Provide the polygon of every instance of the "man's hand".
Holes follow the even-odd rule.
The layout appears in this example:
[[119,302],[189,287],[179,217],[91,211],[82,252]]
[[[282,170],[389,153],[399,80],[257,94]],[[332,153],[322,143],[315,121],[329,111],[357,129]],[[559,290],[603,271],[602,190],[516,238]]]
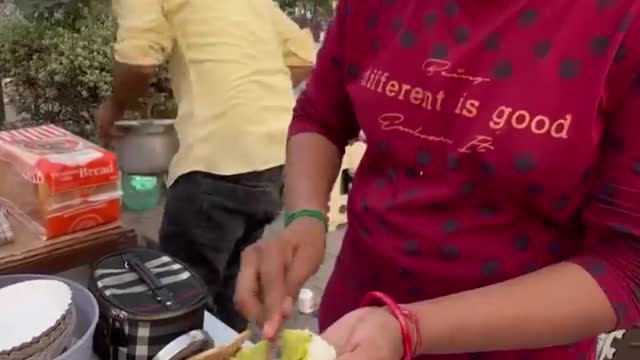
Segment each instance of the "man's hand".
[[241,266],[237,281],[235,300],[238,310],[247,318],[262,325],[264,338],[270,339],[274,337],[285,320],[290,314],[293,308],[293,302],[299,290],[308,279],[312,275],[317,271],[322,262],[324,256],[326,232],[324,224],[316,219],[306,218],[298,218],[276,237],[261,240],[245,249],[242,255]]
[[313,66],[295,66],[289,67],[293,88],[296,88],[299,84],[308,79],[313,69]]
[[95,115],[96,126],[97,126],[99,138],[101,142],[104,146],[108,146],[115,135],[117,135],[114,131],[113,127],[115,122],[122,120],[125,111],[124,107],[117,105],[112,98],[109,98],[96,110]]

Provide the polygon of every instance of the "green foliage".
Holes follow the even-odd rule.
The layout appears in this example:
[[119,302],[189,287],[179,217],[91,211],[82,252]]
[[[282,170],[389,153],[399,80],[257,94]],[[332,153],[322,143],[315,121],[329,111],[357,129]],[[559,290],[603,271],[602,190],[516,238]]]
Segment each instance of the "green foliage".
[[320,33],[325,29],[326,25],[333,16],[333,0],[276,0],[276,2],[284,12],[288,15],[301,27],[309,28],[313,34],[315,41],[320,41]]
[[81,0],[14,0],[16,6],[24,18],[30,21],[47,22],[52,23],[58,26],[79,30],[86,25],[87,16],[91,13],[101,12],[105,13],[108,7],[109,1]]
[[70,7],[70,2],[66,0],[15,0],[15,5],[26,19],[33,20],[37,18],[59,14],[64,12],[65,8]]
[[276,0],[275,2],[277,3],[284,12],[291,16],[295,13],[295,10],[299,1],[300,0]]
[[76,32],[48,22],[33,22],[23,19],[10,19],[0,22],[0,72],[3,78],[12,78],[12,102],[18,112],[29,114],[30,123],[21,125],[29,125],[43,123],[51,123],[61,126],[82,136],[92,137],[93,131],[92,113],[103,98],[109,95],[112,65],[112,44],[114,36],[114,27],[111,19],[107,16],[95,16]]
[[290,16],[296,15],[296,8],[298,13],[304,14],[310,18],[324,18],[324,20],[330,19],[333,15],[333,0],[276,0],[279,6]]
[[[94,6],[87,0],[21,0],[15,2],[25,18],[14,17],[0,20],[0,76],[12,79],[9,96],[18,113],[28,114],[28,119],[6,125],[23,126],[50,123],[60,126],[89,139],[95,137],[93,113],[99,105],[111,92],[113,53],[116,25],[108,10],[102,5]],[[167,73],[164,66],[152,85],[151,96],[143,101],[140,110],[128,114],[128,118],[152,117],[159,112],[162,117],[172,116],[175,110]]]

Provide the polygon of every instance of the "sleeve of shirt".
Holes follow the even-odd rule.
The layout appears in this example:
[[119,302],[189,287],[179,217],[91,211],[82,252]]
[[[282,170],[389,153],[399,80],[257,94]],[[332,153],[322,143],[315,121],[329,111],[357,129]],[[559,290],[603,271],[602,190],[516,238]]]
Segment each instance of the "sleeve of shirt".
[[313,37],[309,29],[300,29],[297,24],[290,19],[277,5],[274,5],[272,13],[272,21],[282,48],[284,61],[287,67],[304,66],[308,66],[312,65],[315,59],[315,50]]
[[307,133],[312,132],[322,135],[336,145],[339,150],[343,151],[349,141],[357,137],[360,129],[355,117],[351,101],[346,91],[345,84],[347,74],[354,76],[354,71],[347,71],[349,67],[345,58],[345,45],[347,13],[350,0],[341,0],[337,6],[335,18],[327,31],[324,43],[318,54],[316,65],[313,71],[305,89],[298,98],[289,130],[290,137],[300,133]]
[[627,328],[640,322],[640,127],[637,122],[640,117],[640,81],[636,80],[623,98],[620,105],[607,122],[603,149],[590,198],[583,212],[583,221],[586,231],[582,251],[573,261],[583,267],[599,284],[608,297],[618,317],[617,329]]
[[164,15],[162,0],[114,0],[114,10],[118,23],[117,39],[114,48],[115,59],[121,63],[133,65],[159,65],[164,63],[172,49],[173,41],[169,25]]

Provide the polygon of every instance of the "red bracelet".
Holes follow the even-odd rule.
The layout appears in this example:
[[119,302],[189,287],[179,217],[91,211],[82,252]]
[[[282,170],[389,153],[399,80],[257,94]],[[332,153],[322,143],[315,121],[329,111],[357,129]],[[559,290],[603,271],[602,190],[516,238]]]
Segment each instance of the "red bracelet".
[[[420,347],[421,335],[418,320],[414,313],[408,310],[403,308],[399,305],[389,296],[381,292],[374,291],[366,294],[363,298],[360,304],[360,307],[374,306],[377,305],[385,305],[396,319],[399,323],[402,337],[404,352],[401,360],[411,360],[416,354]],[[412,342],[412,336],[414,337]]]

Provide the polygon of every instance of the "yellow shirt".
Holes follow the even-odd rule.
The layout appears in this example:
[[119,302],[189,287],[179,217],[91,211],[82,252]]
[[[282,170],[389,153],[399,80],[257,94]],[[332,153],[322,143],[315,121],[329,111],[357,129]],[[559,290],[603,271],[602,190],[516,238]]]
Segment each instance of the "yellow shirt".
[[180,147],[172,162],[169,172],[169,184],[182,174],[192,171],[201,171],[224,175],[236,174],[267,169],[284,163],[286,134],[294,103],[294,99],[288,66],[307,66],[312,64],[316,54],[311,34],[308,30],[301,30],[269,0],[114,0],[114,9],[119,25],[114,55],[118,62],[135,65],[160,65],[168,59],[173,91],[178,103],[176,126]]

